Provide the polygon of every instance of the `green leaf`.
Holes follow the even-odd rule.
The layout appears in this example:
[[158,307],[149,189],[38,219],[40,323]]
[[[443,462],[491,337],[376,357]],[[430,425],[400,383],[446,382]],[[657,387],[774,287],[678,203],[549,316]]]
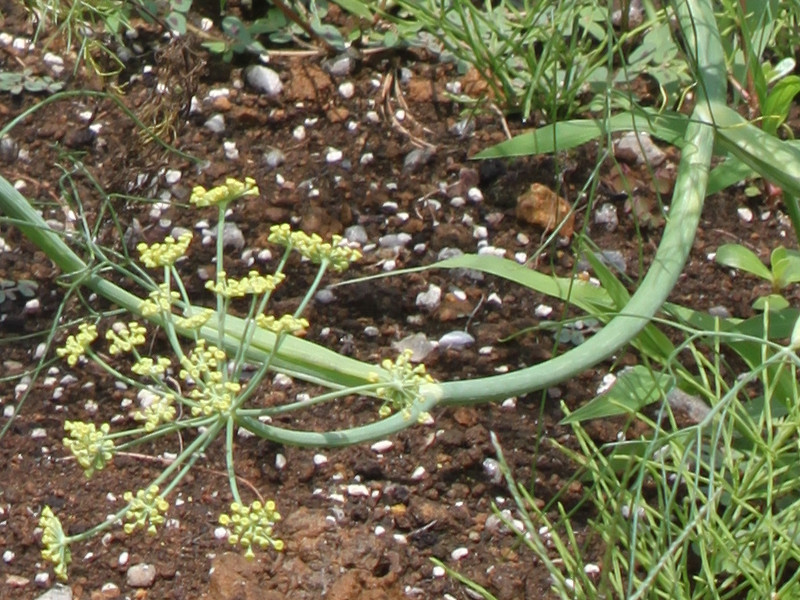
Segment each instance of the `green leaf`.
[[615,132],[636,130],[647,132],[656,137],[672,144],[680,145],[686,130],[688,120],[685,116],[674,113],[659,113],[649,110],[641,110],[634,113],[626,112],[615,115],[606,120],[598,119],[585,119],[562,121],[533,130],[491,147],[477,154],[474,158],[479,159],[498,158],[544,154],[570,149]]
[[590,402],[576,410],[562,420],[562,424],[580,422],[592,419],[622,415],[634,414],[642,408],[664,397],[667,391],[675,384],[671,376],[661,373],[657,373],[642,365],[636,366],[623,370],[610,390],[603,394],[594,398]]
[[186,18],[183,13],[177,12],[172,12],[166,17],[165,21],[172,31],[178,32],[180,35],[184,35],[186,32]]
[[778,247],[772,252],[771,259],[771,269],[776,289],[780,290],[792,283],[800,282],[800,255],[797,251],[789,250],[783,247]]
[[800,91],[800,77],[793,75],[780,80],[767,95],[766,101],[762,109],[763,121],[762,128],[769,133],[775,134],[787,118],[794,99]]
[[363,19],[372,21],[373,15],[371,11],[364,2],[361,2],[357,0],[333,0],[335,4],[339,5],[342,9]]
[[765,310],[769,310],[770,312],[783,310],[789,307],[789,302],[782,296],[778,294],[770,294],[770,295],[758,298],[753,303],[752,307],[756,310],[764,311]]
[[712,170],[710,174],[706,191],[707,196],[718,192],[738,183],[754,176],[754,172],[751,168],[735,158],[729,156],[720,164]]
[[170,0],[170,6],[173,11],[177,11],[184,14],[188,13],[192,5],[192,0]]
[[755,253],[743,246],[736,244],[725,244],[717,249],[716,256],[716,260],[719,264],[737,269],[743,270],[759,277],[771,283],[774,277],[771,272],[761,261]]

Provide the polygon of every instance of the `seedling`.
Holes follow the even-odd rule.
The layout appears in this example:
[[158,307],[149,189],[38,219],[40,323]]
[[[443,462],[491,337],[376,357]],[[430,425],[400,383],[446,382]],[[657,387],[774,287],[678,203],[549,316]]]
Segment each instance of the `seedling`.
[[744,246],[736,244],[727,244],[718,248],[716,255],[716,260],[719,264],[744,271],[763,279],[771,284],[771,294],[757,299],[753,304],[753,309],[764,310],[768,305],[770,310],[778,310],[788,307],[790,303],[782,296],[782,291],[791,284],[800,282],[800,252],[780,246],[773,251],[770,258],[770,267],[765,266],[756,254]]

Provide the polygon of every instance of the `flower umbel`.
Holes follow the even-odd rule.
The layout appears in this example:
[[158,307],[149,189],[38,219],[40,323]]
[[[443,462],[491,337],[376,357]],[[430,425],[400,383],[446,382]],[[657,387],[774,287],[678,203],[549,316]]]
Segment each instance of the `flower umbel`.
[[111,427],[108,423],[101,424],[99,432],[93,423],[66,421],[64,425],[65,431],[69,432],[70,437],[62,440],[65,447],[69,449],[83,469],[87,478],[91,477],[94,472],[101,470],[112,460],[115,448],[113,440],[107,438]]
[[43,529],[42,538],[42,543],[44,547],[42,551],[42,557],[46,560],[54,564],[54,571],[57,577],[61,580],[67,580],[67,568],[71,560],[71,553],[69,549],[67,537],[64,532],[61,524],[59,520],[54,514],[49,506],[45,506],[41,514],[39,525]]
[[202,186],[197,186],[193,188],[190,200],[190,203],[198,207],[203,207],[225,205],[242,197],[250,195],[256,196],[260,193],[254,178],[246,177],[244,182],[231,178],[227,178],[224,184],[207,190]]
[[123,527],[126,534],[130,534],[139,529],[147,529],[147,533],[153,535],[157,534],[157,527],[165,522],[164,516],[169,506],[166,500],[160,495],[158,486],[152,485],[145,490],[138,490],[135,496],[129,491],[124,493],[123,498],[130,505],[125,515],[125,520],[128,521]]
[[[379,415],[384,418],[388,416],[394,411],[401,411],[408,412],[414,401],[421,397],[421,386],[436,382],[427,372],[423,364],[412,366],[410,359],[413,354],[411,350],[406,350],[393,361],[386,359],[381,363],[382,368],[389,373],[389,380],[382,380],[378,374],[371,374],[370,379],[376,383],[385,381],[385,385],[378,387],[375,392],[378,397],[383,399],[384,403],[379,410]],[[424,418],[427,414],[421,414],[420,419]]]
[[256,271],[250,271],[247,277],[240,279],[227,278],[224,270],[217,273],[217,282],[208,281],[205,285],[206,289],[223,296],[227,298],[239,298],[249,294],[258,295],[273,291],[284,280],[285,276],[283,273],[263,276]]
[[144,427],[145,431],[150,432],[154,431],[160,424],[170,422],[174,420],[176,415],[176,409],[173,402],[173,398],[170,394],[163,395],[159,394],[148,398],[142,401],[142,410],[134,413],[134,418],[138,421],[144,421]]
[[58,356],[62,358],[66,357],[67,362],[70,366],[74,367],[92,343],[97,337],[97,329],[95,325],[83,323],[79,327],[79,333],[75,335],[70,335],[67,339],[64,346],[56,350]]
[[170,359],[163,357],[156,357],[156,359],[149,357],[142,357],[137,362],[132,365],[131,370],[136,374],[141,376],[158,377],[162,376],[171,365]]
[[154,268],[168,266],[172,266],[178,258],[184,255],[192,239],[192,235],[189,231],[180,235],[176,241],[172,236],[166,237],[163,243],[156,243],[149,245],[143,242],[136,247],[140,254],[140,260],[147,268]]
[[166,313],[171,313],[171,308],[173,303],[180,299],[180,295],[177,291],[171,290],[166,283],[161,283],[157,290],[150,292],[148,299],[143,301],[139,307],[142,316],[147,317],[156,315],[161,312]]
[[256,322],[259,327],[269,330],[277,334],[285,332],[294,335],[305,331],[309,326],[308,320],[301,318],[296,318],[291,315],[287,314],[277,319],[271,315],[257,315]]
[[278,551],[282,550],[284,546],[283,542],[272,537],[274,523],[280,520],[281,516],[275,509],[275,504],[272,500],[262,504],[260,501],[254,501],[250,506],[244,506],[235,502],[231,504],[231,515],[224,514],[219,517],[219,523],[230,529],[229,542],[234,545],[239,544],[246,549],[245,558],[254,558],[253,546],[257,545],[264,549],[270,545]]
[[292,231],[288,224],[272,225],[268,239],[272,243],[297,250],[303,256],[315,264],[327,261],[335,272],[343,272],[348,268],[350,263],[359,260],[362,255],[358,249],[350,248],[344,238],[338,235],[333,235],[330,243],[326,242],[317,234],[309,235],[302,231]]
[[146,328],[136,322],[131,321],[127,326],[123,323],[115,323],[106,333],[106,339],[110,341],[109,354],[114,355],[131,351],[134,347],[145,343]]

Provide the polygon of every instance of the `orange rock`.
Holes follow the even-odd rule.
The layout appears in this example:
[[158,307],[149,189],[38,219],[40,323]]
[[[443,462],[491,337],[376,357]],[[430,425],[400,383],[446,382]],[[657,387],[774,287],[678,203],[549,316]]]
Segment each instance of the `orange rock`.
[[541,227],[546,231],[552,231],[564,220],[559,232],[562,236],[571,237],[574,232],[574,215],[570,212],[572,207],[569,203],[546,186],[535,182],[527,192],[519,196],[517,200],[516,215],[519,220]]

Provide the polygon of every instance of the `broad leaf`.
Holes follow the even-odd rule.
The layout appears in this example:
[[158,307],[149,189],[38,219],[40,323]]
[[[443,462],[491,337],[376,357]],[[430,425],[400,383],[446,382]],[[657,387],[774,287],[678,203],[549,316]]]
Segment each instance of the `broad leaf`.
[[747,248],[738,244],[725,244],[717,249],[716,256],[716,260],[719,264],[733,268],[743,270],[759,277],[767,281],[772,282],[773,277],[771,272],[762,262],[757,255]]

